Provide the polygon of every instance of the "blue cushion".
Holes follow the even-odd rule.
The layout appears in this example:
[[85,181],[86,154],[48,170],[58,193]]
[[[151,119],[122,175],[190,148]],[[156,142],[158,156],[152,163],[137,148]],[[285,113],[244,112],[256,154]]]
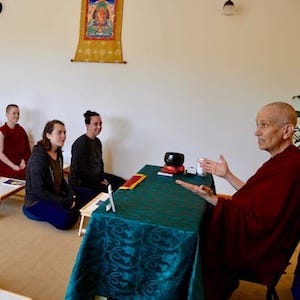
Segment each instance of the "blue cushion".
[[30,219],[37,221],[44,221],[44,220],[34,215],[30,212],[29,211],[25,205],[23,205],[23,213]]

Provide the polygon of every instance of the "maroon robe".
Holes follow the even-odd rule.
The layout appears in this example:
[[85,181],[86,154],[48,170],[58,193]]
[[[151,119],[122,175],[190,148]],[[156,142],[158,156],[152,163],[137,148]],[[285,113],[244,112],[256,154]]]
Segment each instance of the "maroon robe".
[[271,158],[260,167],[254,176],[249,179],[244,186],[233,195],[232,200],[219,198],[218,203],[213,209],[210,221],[207,229],[203,255],[203,270],[205,298],[209,300],[226,299],[237,285],[230,278],[236,271],[247,270],[252,272],[265,284],[269,284],[275,272],[282,272],[288,263],[292,249],[295,244],[295,237],[300,237],[300,150],[292,144],[282,152]]
[[[6,124],[2,126],[1,125],[0,130],[3,134],[5,136],[4,141],[4,147],[3,152],[14,164],[19,165],[22,159],[24,159],[27,166],[28,159],[31,153],[28,136],[23,128],[17,123],[14,128],[11,128]],[[25,179],[26,172],[26,168],[19,171],[15,171],[7,165],[0,160],[0,176],[16,178]]]

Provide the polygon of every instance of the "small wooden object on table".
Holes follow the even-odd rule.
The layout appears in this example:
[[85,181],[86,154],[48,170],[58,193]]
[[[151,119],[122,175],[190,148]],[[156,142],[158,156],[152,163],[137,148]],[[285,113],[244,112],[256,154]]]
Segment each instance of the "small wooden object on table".
[[2,201],[3,200],[16,193],[21,190],[25,188],[25,182],[26,181],[17,179],[4,177],[0,177],[0,205]]
[[81,236],[81,234],[84,234],[86,230],[86,228],[83,228],[84,220],[85,217],[91,217],[92,212],[95,210],[104,202],[109,198],[109,194],[107,193],[102,192],[99,194],[88,203],[80,209],[80,212],[81,216],[78,234],[78,236]]

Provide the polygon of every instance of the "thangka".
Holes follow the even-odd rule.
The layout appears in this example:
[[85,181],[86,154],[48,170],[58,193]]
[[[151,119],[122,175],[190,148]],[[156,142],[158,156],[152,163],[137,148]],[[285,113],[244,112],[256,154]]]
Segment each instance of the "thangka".
[[92,62],[115,63],[124,63],[122,55],[121,40],[122,19],[123,11],[123,0],[82,0],[81,6],[80,35],[75,57],[72,61],[79,62]]

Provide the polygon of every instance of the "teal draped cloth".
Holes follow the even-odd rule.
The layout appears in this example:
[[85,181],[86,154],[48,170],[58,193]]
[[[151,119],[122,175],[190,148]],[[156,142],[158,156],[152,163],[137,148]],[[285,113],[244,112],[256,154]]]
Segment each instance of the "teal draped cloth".
[[212,175],[207,177],[177,175],[170,177],[157,176],[160,167],[147,165],[138,172],[147,175],[146,179],[132,190],[117,190],[114,195],[115,204],[117,212],[105,212],[105,205],[100,206],[92,215],[82,241],[70,279],[65,299],[70,300],[85,300],[93,299],[98,295],[109,297],[115,300],[137,300],[142,299],[165,300],[194,300],[203,299],[203,294],[200,253],[200,229],[206,205],[205,201],[198,196],[176,184],[175,179],[181,179],[196,184],[203,184],[214,187]]

